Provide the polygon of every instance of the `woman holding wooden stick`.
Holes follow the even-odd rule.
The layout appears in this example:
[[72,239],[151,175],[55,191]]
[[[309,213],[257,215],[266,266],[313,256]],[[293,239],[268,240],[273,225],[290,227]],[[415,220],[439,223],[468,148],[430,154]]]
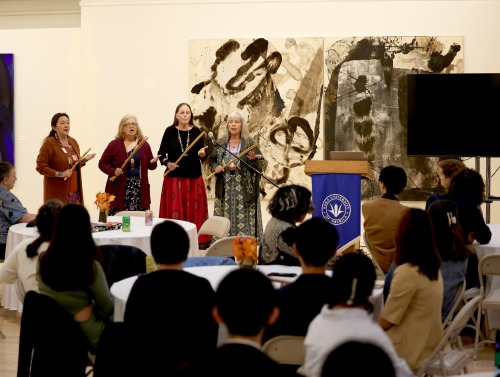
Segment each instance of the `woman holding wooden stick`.
[[[255,143],[250,139],[248,129],[240,113],[235,111],[229,114],[226,127],[221,128],[222,136],[210,157],[210,169],[216,173],[216,178],[214,210],[214,215],[230,218],[231,229],[230,236],[245,235],[250,235],[260,239],[263,232],[262,225],[261,209],[259,197],[260,176],[246,165],[238,160],[227,165],[234,157],[233,155],[237,155]],[[239,158],[256,170],[262,172],[266,164],[257,146]],[[232,154],[228,153],[228,149]]]
[[75,139],[69,136],[70,128],[70,123],[69,116],[65,113],[57,113],[52,117],[51,124],[51,130],[48,136],[44,140],[39,152],[36,162],[36,169],[40,174],[44,176],[44,202],[51,199],[58,199],[65,203],[70,203],[83,204],[83,197],[81,168],[90,160],[95,157],[95,153],[88,154],[80,160],[80,149],[79,145]]
[[136,116],[127,114],[120,121],[115,139],[110,142],[104,151],[99,162],[99,169],[107,175],[105,191],[110,194],[115,195],[115,200],[111,204],[111,208],[108,214],[112,215],[123,210],[129,210],[136,211],[149,209],[151,201],[148,177],[148,170],[153,170],[157,168],[158,156],[153,156],[151,148],[143,134]]
[[[158,153],[160,155],[161,163],[167,167],[164,177],[161,196],[159,216],[163,218],[168,218],[188,221],[196,224],[198,231],[208,216],[208,205],[205,185],[203,180],[200,160],[204,161],[207,157],[206,148],[204,144],[204,137],[198,138],[201,134],[201,130],[194,125],[191,107],[186,103],[181,103],[176,108],[173,124],[165,129]],[[210,240],[209,236],[199,236],[200,247],[206,247]]]

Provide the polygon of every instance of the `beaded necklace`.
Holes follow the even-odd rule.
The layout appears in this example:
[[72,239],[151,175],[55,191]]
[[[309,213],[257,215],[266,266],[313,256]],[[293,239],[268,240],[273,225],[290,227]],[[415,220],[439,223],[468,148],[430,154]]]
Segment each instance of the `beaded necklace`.
[[[182,153],[184,153],[185,150],[189,145],[190,139],[190,130],[187,131],[187,136],[186,145],[185,149],[184,147],[182,143],[182,139],[181,138],[179,129],[177,129],[178,133],[178,138],[180,145]],[[184,156],[185,157],[187,157],[188,156],[187,152]]]

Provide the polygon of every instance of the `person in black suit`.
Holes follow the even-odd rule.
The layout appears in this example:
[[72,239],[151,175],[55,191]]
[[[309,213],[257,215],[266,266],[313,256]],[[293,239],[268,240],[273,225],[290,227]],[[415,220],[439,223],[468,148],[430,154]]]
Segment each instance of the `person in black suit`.
[[188,377],[193,376],[217,376],[221,377],[230,376],[248,377],[261,376],[299,376],[294,372],[290,372],[264,354],[260,348],[265,326],[275,322],[280,312],[277,307],[276,293],[270,280],[261,273],[255,270],[238,269],[231,272],[221,281],[216,293],[216,306],[213,311],[214,317],[219,324],[225,324],[228,331],[227,341],[215,351],[207,354],[205,358],[191,364],[178,369],[177,376]]
[[305,336],[310,323],[327,302],[330,290],[330,278],[325,274],[328,261],[334,256],[339,242],[339,236],[335,227],[323,218],[319,217],[309,219],[298,226],[295,233],[293,247],[294,252],[299,258],[302,270],[302,274],[292,283],[277,290],[280,315],[276,323],[266,329],[264,336],[264,341],[278,335],[292,335]]
[[137,371],[136,376],[171,376],[179,365],[191,362],[215,349],[217,344],[218,327],[212,316],[212,312],[215,302],[215,294],[209,282],[205,279],[183,271],[182,266],[187,257],[189,249],[189,238],[184,229],[176,223],[168,220],[155,226],[151,235],[151,250],[159,269],[146,275],[140,275],[132,288],[127,301],[124,320],[133,340],[130,345],[133,349],[131,360]]

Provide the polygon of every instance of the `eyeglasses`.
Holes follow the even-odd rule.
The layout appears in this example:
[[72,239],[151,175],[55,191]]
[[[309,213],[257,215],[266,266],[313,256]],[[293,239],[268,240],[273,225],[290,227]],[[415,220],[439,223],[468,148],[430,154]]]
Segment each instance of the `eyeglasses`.
[[138,126],[138,123],[134,122],[130,123],[127,123],[123,125],[123,128],[127,127]]

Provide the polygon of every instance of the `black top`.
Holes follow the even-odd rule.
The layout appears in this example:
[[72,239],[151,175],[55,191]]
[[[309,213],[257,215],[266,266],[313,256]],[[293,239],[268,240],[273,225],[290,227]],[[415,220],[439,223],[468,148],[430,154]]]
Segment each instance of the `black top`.
[[[165,129],[165,131],[158,152],[161,155],[160,160],[161,161],[167,156],[169,160],[161,163],[165,165],[169,162],[175,163],[179,157],[183,154],[182,149],[186,150],[187,148],[201,133],[200,129],[195,126],[194,125],[190,131],[184,131],[178,130],[173,124]],[[202,173],[201,168],[200,159],[197,152],[204,147],[204,136],[197,141],[197,142],[188,152],[186,156],[181,159],[178,163],[178,167],[169,173],[168,176],[172,177],[189,178],[196,178],[200,177]],[[181,144],[179,141],[179,136],[181,140]],[[201,160],[205,160],[206,156]]]
[[264,335],[264,342],[272,337],[280,335],[290,335],[305,336],[310,323],[320,312],[323,306],[327,303],[330,292],[330,285],[331,279],[327,275],[315,274],[302,274],[292,283],[281,288],[277,291],[278,295],[280,313],[277,322],[267,329]]
[[127,301],[124,321],[133,335],[134,340],[130,343],[135,355],[133,362],[137,362],[138,374],[143,376],[171,375],[178,365],[195,360],[216,348],[218,331],[218,327],[212,316],[212,311],[215,300],[215,294],[209,282],[205,279],[181,270],[158,270],[138,278],[131,291]]

